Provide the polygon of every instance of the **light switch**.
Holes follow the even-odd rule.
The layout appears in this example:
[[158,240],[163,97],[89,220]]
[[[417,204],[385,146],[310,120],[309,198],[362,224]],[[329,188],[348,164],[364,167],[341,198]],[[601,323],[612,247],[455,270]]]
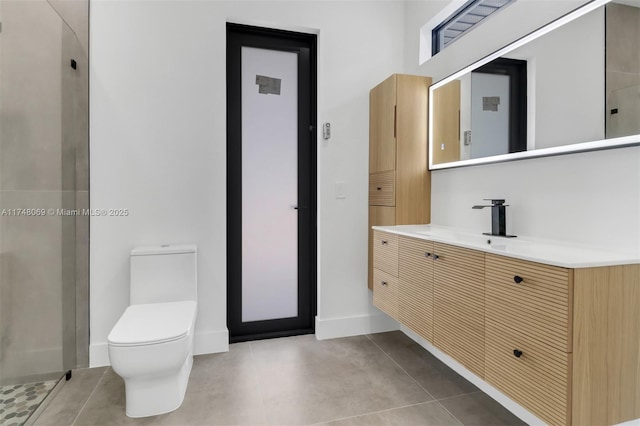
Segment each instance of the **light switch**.
[[346,199],[346,186],[345,182],[335,182],[335,198],[338,199]]
[[331,125],[329,122],[327,122],[322,125],[323,130],[323,139],[327,140],[330,139],[331,135]]

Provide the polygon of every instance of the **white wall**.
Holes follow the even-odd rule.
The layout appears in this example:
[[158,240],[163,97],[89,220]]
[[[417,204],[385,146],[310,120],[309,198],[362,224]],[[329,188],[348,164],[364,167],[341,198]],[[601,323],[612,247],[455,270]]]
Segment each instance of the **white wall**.
[[[640,252],[640,147],[628,148],[532,159],[514,162],[432,171],[432,223],[460,227],[477,232],[487,231],[490,226],[490,218],[487,212],[472,210],[471,206],[484,198],[505,197],[511,206],[507,210],[507,232],[513,234],[565,240]],[[563,14],[577,7],[582,1],[521,0],[514,3],[431,59],[422,66],[418,66],[418,42],[414,42],[421,26],[433,16],[433,8],[424,2],[408,2],[405,11],[405,72],[432,76],[435,82],[458,70],[537,28],[553,17]]]
[[529,96],[533,102],[528,125],[533,127],[533,141],[529,141],[538,149],[571,144],[577,141],[591,141],[603,139],[605,126],[605,100],[603,94],[605,90],[605,25],[604,8],[601,7],[503,56],[528,61],[527,66],[528,78],[533,84],[529,86]]
[[[377,317],[366,286],[367,266],[368,90],[391,73],[401,71],[403,60],[403,3],[390,1],[352,2],[306,1],[302,2],[240,1],[95,1],[91,5],[91,208],[130,208],[129,217],[95,217],[91,224],[91,366],[106,364],[106,337],[128,303],[128,252],[133,246],[168,242],[197,244],[199,249],[199,305],[196,332],[196,349],[199,353],[226,350],[226,130],[225,23],[229,21],[318,32],[318,123],[332,122],[332,140],[318,142],[319,172],[319,247],[318,324],[326,324],[322,337],[349,332],[344,323],[355,325],[351,332],[365,332]],[[337,200],[334,195],[334,182],[346,182],[347,199]]]

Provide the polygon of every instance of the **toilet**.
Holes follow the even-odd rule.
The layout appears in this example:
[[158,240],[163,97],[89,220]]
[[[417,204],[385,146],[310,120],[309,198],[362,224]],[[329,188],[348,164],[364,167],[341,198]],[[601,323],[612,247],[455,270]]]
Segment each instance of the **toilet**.
[[193,361],[194,331],[197,309],[197,281],[196,264],[197,250],[195,245],[164,245],[134,248],[130,254],[130,304],[115,325],[108,336],[108,350],[112,369],[125,380],[126,414],[130,417],[146,417],[170,412],[180,407],[183,401]]

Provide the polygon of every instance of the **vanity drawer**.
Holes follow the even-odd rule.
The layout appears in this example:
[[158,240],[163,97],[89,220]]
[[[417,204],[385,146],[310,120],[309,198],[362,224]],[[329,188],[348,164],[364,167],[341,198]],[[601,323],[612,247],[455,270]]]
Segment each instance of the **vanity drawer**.
[[396,277],[398,276],[398,237],[397,235],[375,230],[373,231],[373,262],[374,268],[383,271]]
[[396,320],[398,319],[398,278],[378,269],[373,269],[373,302],[375,306]]
[[[486,319],[486,343],[485,380],[497,388],[549,424],[554,425],[570,424],[570,402],[571,354],[550,347],[498,322]],[[517,350],[521,352],[519,357],[513,352]]]
[[369,205],[388,206],[395,206],[395,183],[396,175],[395,170],[375,173],[371,173],[369,177]]
[[487,318],[509,326],[528,336],[536,339],[564,352],[572,352],[572,304],[573,270],[500,256],[487,254],[486,259],[486,314]]

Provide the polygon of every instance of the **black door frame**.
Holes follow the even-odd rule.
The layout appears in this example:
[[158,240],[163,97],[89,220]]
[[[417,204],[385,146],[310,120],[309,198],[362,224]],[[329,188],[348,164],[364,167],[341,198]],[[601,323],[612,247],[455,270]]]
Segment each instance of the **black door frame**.
[[500,75],[505,75],[509,77],[509,101],[510,105],[509,116],[509,153],[521,152],[527,150],[527,61],[500,57],[472,71],[472,73],[480,73]]
[[[227,319],[230,338],[232,342],[314,333],[315,327],[317,288],[317,159],[316,110],[317,88],[316,35],[227,23],[227,266]],[[308,244],[298,243],[298,317],[242,323],[242,200],[241,187],[242,159],[241,84],[240,78],[242,46],[294,52],[299,54],[298,70],[298,235],[308,236]]]

